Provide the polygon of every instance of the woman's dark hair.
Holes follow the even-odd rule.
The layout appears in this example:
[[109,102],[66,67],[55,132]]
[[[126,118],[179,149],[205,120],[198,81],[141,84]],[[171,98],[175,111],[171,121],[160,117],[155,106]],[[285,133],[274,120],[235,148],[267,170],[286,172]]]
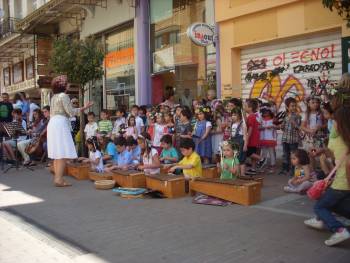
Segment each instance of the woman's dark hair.
[[285,99],[285,103],[286,109],[288,112],[289,105],[292,103],[296,103],[297,105],[297,100],[296,99],[292,97],[287,97],[289,98]]
[[52,84],[51,82],[52,90],[53,94],[57,94],[65,92],[67,88],[68,84],[67,79],[61,78],[60,80],[60,77],[55,77],[57,78],[53,79]]
[[190,120],[192,116],[191,111],[187,108],[189,107],[182,109],[181,114],[186,117],[187,117],[188,120]]
[[126,139],[126,145],[128,146],[132,146],[137,145],[137,140],[132,136],[128,136]]
[[117,145],[120,146],[127,146],[127,141],[124,137],[120,136],[118,137],[114,140],[114,143],[117,147]]
[[167,100],[172,97],[176,95],[175,94],[174,90],[172,86],[166,86],[165,89],[164,95],[164,99]]
[[160,141],[161,142],[168,144],[172,144],[172,136],[168,134],[164,135],[163,135]]
[[16,93],[13,98],[15,104],[18,100],[22,101],[21,97],[19,93]]
[[346,107],[342,106],[335,111],[334,115],[334,119],[336,122],[337,132],[341,137],[348,148],[349,151],[350,149],[350,124],[349,120],[350,112],[350,107]]
[[130,122],[131,124],[130,120],[133,119],[134,119],[134,125],[136,125],[136,117],[131,115],[130,115],[128,119],[128,127],[132,127],[131,126]]
[[182,138],[180,141],[180,148],[188,149],[192,149],[194,152],[195,148],[195,144],[193,140],[194,139],[188,138]]
[[310,163],[310,159],[308,154],[305,150],[301,149],[297,149],[297,150],[292,151],[292,154],[294,154],[298,160],[300,165],[309,165]]

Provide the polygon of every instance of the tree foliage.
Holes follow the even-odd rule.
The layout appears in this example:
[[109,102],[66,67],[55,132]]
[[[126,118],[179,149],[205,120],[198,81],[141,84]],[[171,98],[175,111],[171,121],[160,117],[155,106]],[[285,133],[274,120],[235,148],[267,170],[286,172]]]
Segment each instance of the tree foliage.
[[73,40],[63,37],[54,41],[52,54],[50,64],[54,72],[58,74],[66,74],[70,82],[78,84],[82,88],[88,83],[100,79],[103,75],[103,69],[102,65],[104,57],[103,45],[93,38],[87,38],[84,40]]

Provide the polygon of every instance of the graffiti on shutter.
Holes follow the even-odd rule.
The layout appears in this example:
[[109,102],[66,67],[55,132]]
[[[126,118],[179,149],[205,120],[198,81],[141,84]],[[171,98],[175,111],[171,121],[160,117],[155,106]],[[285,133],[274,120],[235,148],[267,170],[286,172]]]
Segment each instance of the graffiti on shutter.
[[299,101],[304,101],[307,96],[311,94],[320,96],[324,96],[326,90],[334,86],[341,77],[341,38],[340,34],[333,34],[322,36],[295,41],[274,45],[267,45],[257,48],[247,49],[243,49],[241,53],[241,66],[242,98],[260,98],[275,102],[278,109],[283,106],[283,101],[288,97],[294,97]]

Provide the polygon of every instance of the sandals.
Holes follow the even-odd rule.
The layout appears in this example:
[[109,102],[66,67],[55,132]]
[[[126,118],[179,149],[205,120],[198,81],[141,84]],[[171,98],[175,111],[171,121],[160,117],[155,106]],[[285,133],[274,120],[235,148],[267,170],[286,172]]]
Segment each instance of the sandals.
[[54,183],[54,186],[57,187],[69,187],[73,185],[64,181],[61,183]]

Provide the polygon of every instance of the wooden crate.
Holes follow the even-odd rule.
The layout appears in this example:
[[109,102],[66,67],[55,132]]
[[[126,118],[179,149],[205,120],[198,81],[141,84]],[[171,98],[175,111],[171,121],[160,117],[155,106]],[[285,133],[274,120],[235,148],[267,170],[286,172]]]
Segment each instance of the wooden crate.
[[253,181],[261,183],[261,186],[263,186],[264,177],[263,179],[263,177],[255,176],[239,176],[238,179],[250,181]]
[[114,174],[110,173],[103,173],[91,172],[90,170],[89,175],[89,179],[93,181],[108,180],[112,180],[112,175]]
[[154,190],[159,191],[164,194],[165,197],[169,198],[173,198],[182,197],[186,195],[185,188],[185,179],[183,176],[179,175],[173,175],[162,174],[158,175],[147,175],[146,178],[146,182],[147,188]]
[[73,177],[78,180],[88,180],[89,178],[90,165],[89,164],[73,163],[68,163],[67,166],[67,173],[68,175]]
[[167,174],[170,168],[166,168],[165,165],[161,165],[160,172],[160,174]]
[[206,164],[202,165],[202,177],[207,178],[218,178],[220,177],[218,172],[218,168],[217,168],[216,164]]
[[145,188],[146,186],[146,179],[144,173],[136,170],[126,170],[128,171],[120,170],[113,170],[113,175],[112,173],[113,180],[117,182],[116,183],[122,187],[133,188]]
[[196,192],[198,192],[232,202],[243,205],[252,205],[260,202],[261,198],[261,183],[256,182],[237,179],[233,180],[226,180],[203,178],[197,178],[194,180],[190,181],[190,189],[192,196]]

